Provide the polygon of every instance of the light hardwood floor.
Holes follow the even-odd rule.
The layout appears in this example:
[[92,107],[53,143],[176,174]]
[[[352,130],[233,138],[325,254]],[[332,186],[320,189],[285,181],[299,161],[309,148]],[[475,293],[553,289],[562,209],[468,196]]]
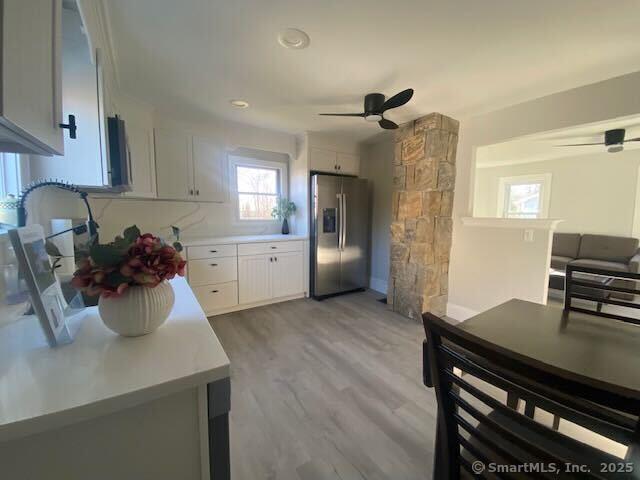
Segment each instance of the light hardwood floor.
[[406,480],[431,478],[435,429],[436,401],[432,390],[426,389],[421,382],[421,347],[424,331],[421,325],[388,311],[385,305],[376,301],[380,296],[370,291],[337,297],[321,302],[303,299],[212,317],[211,323],[231,360],[232,382],[231,432],[232,480],[280,479],[307,480],[333,479]]

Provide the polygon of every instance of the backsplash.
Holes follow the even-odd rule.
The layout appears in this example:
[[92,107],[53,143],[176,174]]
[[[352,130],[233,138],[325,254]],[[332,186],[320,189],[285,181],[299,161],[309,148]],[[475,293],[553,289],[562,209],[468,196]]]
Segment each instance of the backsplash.
[[122,233],[123,229],[132,224],[136,224],[143,231],[151,232],[164,237],[171,237],[171,225],[178,226],[185,237],[265,234],[278,233],[280,228],[277,222],[270,224],[246,225],[235,219],[235,213],[231,204],[173,201],[104,198],[91,198],[90,202],[97,222],[101,226],[99,231],[102,241],[107,241]]

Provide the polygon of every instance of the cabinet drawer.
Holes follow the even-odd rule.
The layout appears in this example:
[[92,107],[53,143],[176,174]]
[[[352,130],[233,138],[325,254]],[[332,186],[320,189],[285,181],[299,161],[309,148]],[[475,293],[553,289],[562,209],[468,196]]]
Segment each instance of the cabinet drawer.
[[238,298],[237,281],[227,283],[194,287],[193,290],[196,297],[202,308],[205,312],[209,312],[220,309],[232,307],[238,305]]
[[252,255],[269,253],[290,252],[298,252],[303,250],[303,241],[283,241],[281,242],[260,243],[242,244],[238,244],[238,255]]
[[237,257],[225,257],[223,258],[206,259],[192,260],[188,261],[188,269],[189,283],[192,287],[212,284],[229,282],[237,280]]
[[225,245],[215,245],[199,246],[187,247],[187,258],[190,260],[211,258],[228,257],[237,256],[237,249],[235,244],[227,244]]

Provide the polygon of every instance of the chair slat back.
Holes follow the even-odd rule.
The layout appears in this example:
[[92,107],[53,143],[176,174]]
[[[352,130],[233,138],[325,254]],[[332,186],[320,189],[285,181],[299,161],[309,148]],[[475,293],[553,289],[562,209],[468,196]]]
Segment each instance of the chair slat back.
[[[473,461],[503,466],[504,471],[485,472],[478,476],[487,478],[640,478],[640,463],[633,465],[635,472],[620,471],[635,462],[639,432],[640,401],[606,390],[587,380],[568,379],[540,366],[534,367],[516,354],[477,337],[426,312],[423,316],[431,374],[438,402],[439,443],[442,447],[436,461],[441,463],[439,471],[444,472],[443,478],[457,479],[464,470],[477,479]],[[512,393],[548,412],[628,447],[626,459],[620,458],[553,429],[508,407],[476,382]],[[565,472],[566,466],[584,465],[587,470]],[[602,463],[621,466],[613,473],[602,467]],[[522,471],[528,465],[539,471]],[[522,469],[514,475],[513,467]],[[561,475],[552,470],[556,467],[560,469]]]
[[[640,309],[640,304],[625,300],[611,298],[611,294],[616,293],[631,295],[640,295],[640,290],[619,285],[614,280],[626,280],[635,282],[640,281],[640,273],[623,272],[579,266],[569,264],[566,268],[565,275],[565,291],[564,308],[565,312],[575,311],[640,325],[640,314],[637,318],[633,316],[601,311],[602,304],[619,306],[635,310]],[[599,306],[594,310],[574,305],[573,299],[584,300],[594,302]],[[604,283],[590,281],[584,277],[589,276],[598,279],[612,279],[612,282]]]

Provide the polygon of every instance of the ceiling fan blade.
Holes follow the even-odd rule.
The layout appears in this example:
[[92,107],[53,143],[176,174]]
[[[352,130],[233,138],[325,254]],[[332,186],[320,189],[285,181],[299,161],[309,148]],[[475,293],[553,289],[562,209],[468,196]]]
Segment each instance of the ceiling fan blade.
[[325,116],[337,116],[356,117],[363,117],[366,115],[363,113],[321,113],[318,115]]
[[382,106],[380,111],[384,112],[386,110],[399,107],[407,103],[413,96],[414,90],[410,88],[403,91],[386,100]]
[[624,143],[631,142],[635,142],[640,141],[640,137],[635,138],[629,139],[628,139],[624,141]]
[[380,126],[384,129],[397,129],[398,125],[394,122],[383,118],[383,119],[378,122]]
[[599,143],[588,143],[574,144],[556,145],[553,146],[557,147],[562,147],[581,146],[588,146],[601,145],[605,145],[605,143],[601,142],[597,142]]

